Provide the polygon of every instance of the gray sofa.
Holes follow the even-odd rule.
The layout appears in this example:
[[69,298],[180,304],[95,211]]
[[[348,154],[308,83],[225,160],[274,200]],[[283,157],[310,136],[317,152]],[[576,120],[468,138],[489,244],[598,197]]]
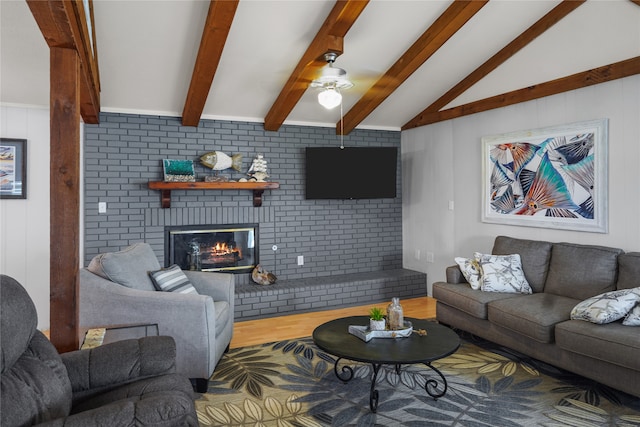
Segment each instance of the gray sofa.
[[194,396],[191,384],[187,378],[175,373],[175,343],[170,337],[158,336],[117,342],[92,349],[59,354],[51,342],[37,329],[37,316],[35,306],[24,288],[11,277],[0,275],[0,328],[2,369],[0,384],[0,425],[8,427],[31,426],[65,426],[69,427],[112,426],[197,426],[198,422],[193,400]]
[[229,345],[233,335],[235,287],[234,276],[230,274],[194,271],[183,271],[198,293],[181,293],[157,291],[149,276],[149,272],[160,270],[160,265],[155,254],[147,243],[138,243],[118,252],[104,253],[95,257],[87,268],[80,271],[80,326],[85,327],[102,327],[110,325],[143,324],[157,324],[159,334],[173,337],[176,343],[176,371],[194,380],[198,391],[206,391],[206,383]]
[[586,377],[620,390],[640,397],[640,326],[624,326],[621,321],[598,325],[587,321],[570,319],[571,310],[583,300],[610,291],[640,287],[640,252],[626,253],[619,249],[607,247],[517,239],[499,235],[495,240],[492,253],[496,255],[520,254],[522,262],[522,270],[533,291],[533,294],[497,293],[471,289],[458,266],[447,267],[446,282],[433,283],[433,296],[437,301],[437,321],[463,330],[518,351],[537,359]]

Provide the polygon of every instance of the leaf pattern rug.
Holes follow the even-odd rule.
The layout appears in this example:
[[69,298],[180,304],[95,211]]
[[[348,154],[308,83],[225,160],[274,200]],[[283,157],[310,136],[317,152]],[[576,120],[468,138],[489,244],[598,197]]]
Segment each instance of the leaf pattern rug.
[[640,399],[578,376],[460,331],[463,343],[457,353],[433,363],[447,377],[448,389],[444,397],[435,400],[425,393],[425,377],[439,379],[424,365],[403,366],[399,373],[391,366],[383,366],[379,372],[376,387],[379,393],[378,413],[371,413],[369,406],[370,379],[373,371],[370,365],[342,360],[338,368],[349,364],[354,370],[354,379],[344,384],[334,373],[335,358],[316,347],[310,337],[230,350],[221,360],[209,382],[208,392],[200,396],[196,403],[200,426],[275,426],[279,427],[358,426],[481,426],[502,427],[517,426],[640,427]]

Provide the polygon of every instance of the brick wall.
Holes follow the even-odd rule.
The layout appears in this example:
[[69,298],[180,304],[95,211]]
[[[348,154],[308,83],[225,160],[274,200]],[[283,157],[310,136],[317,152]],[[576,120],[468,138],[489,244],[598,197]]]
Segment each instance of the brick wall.
[[[402,268],[401,170],[398,158],[397,195],[395,199],[349,200],[304,200],[304,148],[311,146],[339,146],[340,141],[333,128],[297,126],[283,126],[279,132],[265,131],[260,123],[202,120],[198,127],[183,127],[177,117],[101,113],[99,125],[85,125],[84,169],[85,177],[85,265],[98,253],[119,250],[135,242],[146,241],[151,244],[162,263],[164,256],[164,226],[171,225],[259,223],[260,263],[284,280],[396,269]],[[159,191],[148,190],[148,182],[162,179],[162,158],[194,159],[199,180],[211,171],[198,163],[198,156],[213,150],[243,155],[243,172],[225,171],[233,179],[243,178],[255,154],[263,154],[268,163],[269,179],[280,183],[280,189],[264,191],[262,208],[253,207],[251,191],[173,191],[171,209],[161,209]],[[400,146],[400,132],[355,130],[343,140],[346,146]],[[107,214],[98,214],[98,202],[107,202]],[[248,274],[237,275],[237,284],[248,283]],[[297,255],[304,255],[304,266],[297,266]],[[278,246],[278,251],[271,250],[274,244]],[[329,164],[326,173],[332,173]]]

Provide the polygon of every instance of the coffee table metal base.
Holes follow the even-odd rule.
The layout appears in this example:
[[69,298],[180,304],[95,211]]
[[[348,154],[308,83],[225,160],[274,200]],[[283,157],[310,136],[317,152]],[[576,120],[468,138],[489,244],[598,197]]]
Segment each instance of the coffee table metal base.
[[435,399],[444,396],[447,390],[447,382],[443,374],[433,366],[432,362],[454,353],[460,345],[460,339],[454,331],[444,326],[426,320],[409,318],[404,320],[411,321],[415,330],[424,330],[423,334],[393,339],[375,339],[365,342],[347,332],[350,325],[361,325],[368,324],[368,316],[356,316],[332,320],[317,327],[313,333],[314,342],[322,350],[336,357],[334,372],[338,379],[346,383],[355,377],[353,367],[347,365],[340,367],[341,359],[346,359],[350,361],[371,364],[373,371],[370,390],[370,407],[372,412],[377,412],[379,395],[376,384],[381,365],[395,366],[396,373],[400,374],[402,365],[425,365],[436,374],[435,378],[418,373],[425,381],[424,387],[427,394]]
[[[438,392],[438,380],[431,378],[426,378],[425,386],[424,387],[427,394],[428,394],[436,400],[445,395],[448,387],[446,379],[442,372],[436,368],[430,363],[427,362],[423,364],[428,367],[438,375],[442,382],[442,390]],[[383,363],[371,363],[373,371],[370,390],[370,408],[373,413],[377,412],[379,392],[375,387],[379,370]],[[350,381],[354,375],[353,368],[347,365],[343,366],[339,371],[338,366],[342,358],[338,358],[334,365],[334,372],[337,378],[346,383]],[[400,374],[401,370],[401,365],[397,364],[395,368],[397,374]]]

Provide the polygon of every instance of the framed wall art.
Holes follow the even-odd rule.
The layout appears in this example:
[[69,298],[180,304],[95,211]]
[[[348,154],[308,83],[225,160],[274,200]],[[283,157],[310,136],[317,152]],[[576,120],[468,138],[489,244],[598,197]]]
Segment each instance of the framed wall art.
[[608,232],[607,180],[608,176],[608,119],[600,119],[551,127],[483,137],[482,158],[483,183],[482,222],[603,233]]
[[0,138],[0,199],[27,199],[27,143],[26,139],[22,139]]

